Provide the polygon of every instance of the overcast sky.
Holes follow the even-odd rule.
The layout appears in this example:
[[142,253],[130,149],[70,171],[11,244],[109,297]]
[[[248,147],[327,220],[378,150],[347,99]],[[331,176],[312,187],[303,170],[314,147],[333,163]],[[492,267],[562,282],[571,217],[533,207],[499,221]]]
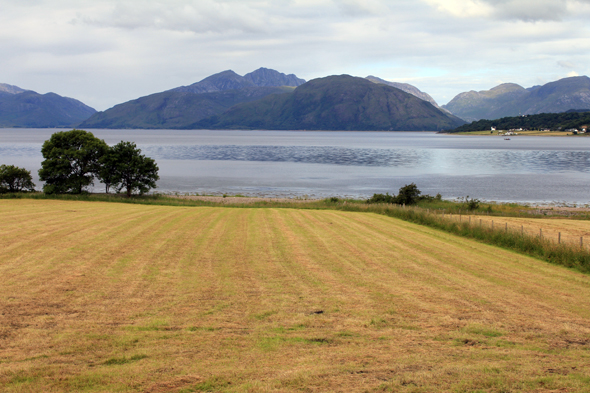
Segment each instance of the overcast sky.
[[463,91],[488,89],[507,81],[528,87],[570,76],[590,74],[590,0],[217,0],[0,0],[0,81],[42,93],[53,92],[78,99],[100,111],[141,96],[196,82],[212,74],[229,69],[243,75],[260,67],[270,68],[308,80],[333,74],[374,75],[387,80],[410,83],[433,96],[439,104],[444,104]]

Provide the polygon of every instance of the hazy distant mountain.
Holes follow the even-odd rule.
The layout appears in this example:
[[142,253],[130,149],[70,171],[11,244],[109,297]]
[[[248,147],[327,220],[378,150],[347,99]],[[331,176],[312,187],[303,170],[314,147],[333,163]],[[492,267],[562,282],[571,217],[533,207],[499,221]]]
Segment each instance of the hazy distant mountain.
[[425,101],[429,102],[436,107],[440,108],[434,99],[428,94],[421,91],[413,85],[405,83],[393,82],[387,81],[383,79],[371,75],[364,78],[370,81],[376,83],[385,84],[399,89],[415,96]]
[[550,113],[564,112],[570,109],[581,109],[590,108],[590,78],[583,76],[562,79],[542,86],[537,86],[526,89],[516,84],[503,84],[486,91],[472,91],[459,94],[443,107],[455,115],[468,121],[473,121],[483,119],[492,119],[529,114]]
[[118,105],[103,112],[99,112],[79,126],[83,128],[185,128],[205,118],[222,113],[234,105],[259,99],[269,95],[280,94],[293,91],[294,87],[306,82],[293,75],[286,75],[277,71],[261,68],[242,77],[231,70],[224,71],[210,76],[189,86],[184,86],[143,97]]
[[92,108],[75,99],[60,96],[54,93],[49,93],[41,95],[33,91],[25,90],[15,86],[0,84],[0,127],[24,127],[35,128],[58,127],[68,127],[73,126],[88,118],[96,111]]
[[275,95],[266,97],[256,101],[237,105],[220,115],[199,122],[188,128],[210,128],[299,130],[303,129],[314,130],[404,130],[408,131],[419,130],[437,130],[454,128],[464,124],[462,120],[447,114],[425,101],[394,87],[371,82],[363,78],[342,75],[315,79],[297,87],[292,94]]

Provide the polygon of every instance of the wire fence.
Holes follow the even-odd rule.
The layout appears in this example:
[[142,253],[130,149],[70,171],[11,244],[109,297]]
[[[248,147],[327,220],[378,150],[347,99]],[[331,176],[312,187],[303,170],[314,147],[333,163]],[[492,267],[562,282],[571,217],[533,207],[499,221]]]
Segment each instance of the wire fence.
[[[532,223],[535,219],[526,219],[522,220],[518,218],[491,216],[485,216],[476,214],[454,213],[447,213],[443,210],[439,210],[421,209],[428,214],[434,215],[441,219],[462,224],[466,224],[472,227],[479,227],[488,229],[492,231],[504,232],[524,236],[529,236],[538,237],[540,240],[553,242],[558,245],[568,245],[590,250],[590,221],[577,221],[579,228],[572,229],[565,228],[559,229],[547,227],[543,227],[542,222]],[[416,209],[413,207],[407,207],[402,204],[401,209]]]

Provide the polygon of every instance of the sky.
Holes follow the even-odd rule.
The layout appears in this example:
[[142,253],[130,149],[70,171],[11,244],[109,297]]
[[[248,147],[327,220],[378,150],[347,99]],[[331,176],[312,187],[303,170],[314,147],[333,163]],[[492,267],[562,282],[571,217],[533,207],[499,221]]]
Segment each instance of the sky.
[[432,96],[441,106],[463,91],[489,89],[502,83],[517,83],[524,87],[544,84],[567,76],[590,75],[590,0],[225,0],[0,0],[0,82],[43,93],[52,92],[77,99],[100,111],[132,99],[196,82],[210,75],[230,69],[242,75],[261,67],[270,68],[308,80],[329,75],[346,74],[363,77],[372,75],[391,81],[410,83]]

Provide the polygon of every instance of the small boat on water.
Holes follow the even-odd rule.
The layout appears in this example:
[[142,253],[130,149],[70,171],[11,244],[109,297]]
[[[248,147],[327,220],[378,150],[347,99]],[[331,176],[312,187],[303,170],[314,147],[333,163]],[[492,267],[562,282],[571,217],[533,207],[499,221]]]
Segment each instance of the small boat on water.
[[510,140],[510,138],[504,138],[504,140]]

